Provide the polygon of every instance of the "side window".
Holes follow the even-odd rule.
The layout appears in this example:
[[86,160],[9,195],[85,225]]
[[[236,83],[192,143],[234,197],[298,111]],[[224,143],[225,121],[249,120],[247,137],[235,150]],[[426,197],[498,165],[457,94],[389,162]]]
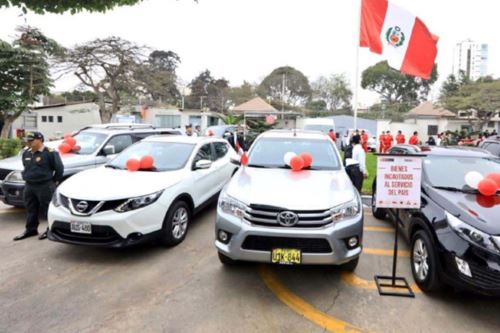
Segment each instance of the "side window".
[[133,136],[134,142],[137,142],[142,140],[152,135],[155,135],[160,133],[152,132],[143,132],[141,133],[134,133]]
[[201,147],[195,157],[194,162],[195,163],[200,160],[208,160],[212,161],[213,160],[212,155],[211,145],[209,144],[205,144],[205,145]]
[[217,160],[224,157],[227,154],[228,150],[228,146],[226,143],[220,142],[216,142],[214,143],[215,153],[215,159]]
[[106,145],[107,146],[113,146],[115,154],[117,154],[121,152],[126,148],[133,144],[132,137],[129,135],[118,135],[111,138]]
[[500,157],[500,144],[498,143],[493,142],[486,145],[486,143],[483,147],[483,149],[485,149],[488,151],[492,154],[496,156]]

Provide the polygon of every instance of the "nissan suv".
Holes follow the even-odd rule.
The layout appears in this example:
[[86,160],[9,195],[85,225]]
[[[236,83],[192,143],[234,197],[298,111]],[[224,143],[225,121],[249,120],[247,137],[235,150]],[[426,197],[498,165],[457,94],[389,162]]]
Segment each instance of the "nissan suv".
[[[343,265],[344,269],[355,270],[362,250],[363,214],[360,197],[342,166],[340,156],[334,143],[327,135],[317,132],[272,130],[261,134],[256,140],[248,153],[248,164],[239,169],[221,193],[218,204],[215,229],[216,235],[215,243],[220,261],[224,264],[232,264],[238,261],[249,261],[282,264],[310,264]],[[284,162],[284,155],[308,153],[313,158],[310,166],[300,171],[294,171]]]
[[[66,178],[75,174],[81,171],[97,167],[105,164],[126,148],[139,141],[149,136],[162,134],[181,135],[182,133],[180,129],[155,128],[147,124],[117,124],[106,124],[89,126],[82,129],[73,135],[80,149],[80,151],[61,155],[64,166],[64,177]],[[24,207],[23,193],[25,184],[21,174],[23,167],[21,156],[17,155],[0,161],[0,198],[4,203],[18,207]],[[45,142],[46,146],[56,149],[61,141]]]

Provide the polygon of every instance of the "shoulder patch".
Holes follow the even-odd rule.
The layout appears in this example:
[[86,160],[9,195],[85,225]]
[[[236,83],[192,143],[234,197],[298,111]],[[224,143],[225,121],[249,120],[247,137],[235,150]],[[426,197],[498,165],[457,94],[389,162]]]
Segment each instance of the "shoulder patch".
[[48,148],[47,146],[47,151],[52,152],[56,151],[52,148]]

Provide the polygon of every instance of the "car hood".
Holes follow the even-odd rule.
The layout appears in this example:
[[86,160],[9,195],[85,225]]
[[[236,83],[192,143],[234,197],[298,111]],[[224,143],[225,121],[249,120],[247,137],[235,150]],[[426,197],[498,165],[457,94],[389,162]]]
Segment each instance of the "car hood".
[[293,210],[324,210],[349,201],[356,197],[355,189],[344,171],[314,171],[306,170],[295,172],[288,169],[264,169],[243,167],[232,178],[226,189],[227,194],[247,204],[256,204],[273,206]]
[[458,217],[463,221],[480,230],[492,235],[500,235],[500,196],[487,197],[480,195],[432,189],[432,195],[440,206],[453,215]]
[[186,177],[185,171],[181,170],[164,172],[133,172],[102,167],[85,171],[71,177],[59,186],[59,190],[61,194],[70,198],[74,198],[84,200],[113,200],[129,198],[150,194],[167,188],[174,185],[182,180]]
[[11,157],[1,160],[0,161],[0,169],[13,170],[23,170],[23,166],[21,157],[19,156],[13,156],[15,157]]

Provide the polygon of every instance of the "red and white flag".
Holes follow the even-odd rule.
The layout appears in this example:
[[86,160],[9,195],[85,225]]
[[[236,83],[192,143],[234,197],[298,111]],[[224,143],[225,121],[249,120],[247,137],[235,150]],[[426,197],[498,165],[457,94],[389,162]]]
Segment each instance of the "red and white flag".
[[362,0],[360,35],[360,47],[369,47],[372,52],[381,54],[387,59],[390,66],[407,74],[423,78],[424,79],[429,79],[431,74],[437,53],[437,45],[438,37],[430,33],[426,26],[418,17],[386,0]]

